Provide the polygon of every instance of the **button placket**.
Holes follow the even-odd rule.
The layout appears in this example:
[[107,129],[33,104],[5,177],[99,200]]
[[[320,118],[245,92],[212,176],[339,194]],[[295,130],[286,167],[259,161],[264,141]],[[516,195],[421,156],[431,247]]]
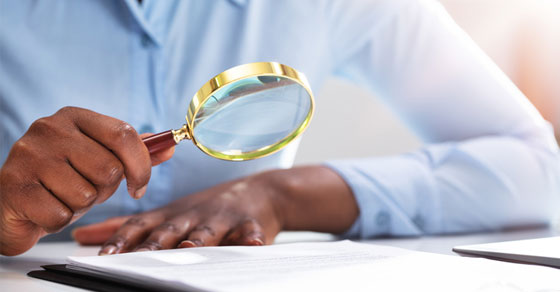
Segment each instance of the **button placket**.
[[376,222],[379,228],[386,228],[389,226],[390,220],[390,216],[387,212],[381,211],[377,214],[376,218]]
[[152,44],[151,38],[145,33],[143,33],[141,39],[141,43],[142,47],[147,48],[149,48]]

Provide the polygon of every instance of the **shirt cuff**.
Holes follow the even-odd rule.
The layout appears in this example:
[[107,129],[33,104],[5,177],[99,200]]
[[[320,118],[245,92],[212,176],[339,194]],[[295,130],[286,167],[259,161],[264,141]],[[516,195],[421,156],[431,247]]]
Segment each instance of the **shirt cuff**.
[[342,236],[368,238],[388,235],[399,236],[416,236],[426,233],[437,232],[441,227],[439,203],[433,182],[425,161],[421,156],[413,154],[406,154],[401,156],[333,161],[326,162],[325,165],[337,172],[346,182],[351,189],[359,207],[360,213],[356,221]]

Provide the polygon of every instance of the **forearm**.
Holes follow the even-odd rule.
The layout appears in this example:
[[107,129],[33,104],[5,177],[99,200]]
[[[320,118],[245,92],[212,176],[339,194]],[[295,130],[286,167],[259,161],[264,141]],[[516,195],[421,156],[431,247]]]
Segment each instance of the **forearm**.
[[555,216],[558,204],[558,153],[528,141],[502,136],[496,136],[469,140],[459,143],[444,143],[425,147],[418,151],[398,156],[366,158],[331,162],[330,166],[343,176],[351,187],[360,207],[359,229],[349,236],[373,237],[382,235],[405,236],[494,230],[513,226],[546,224]]
[[358,216],[359,210],[351,190],[344,180],[330,168],[323,166],[306,166],[289,169],[269,171],[252,177],[251,180],[267,184],[273,189],[272,193],[276,211],[281,219],[282,230],[307,230],[334,233],[342,233],[350,228]]

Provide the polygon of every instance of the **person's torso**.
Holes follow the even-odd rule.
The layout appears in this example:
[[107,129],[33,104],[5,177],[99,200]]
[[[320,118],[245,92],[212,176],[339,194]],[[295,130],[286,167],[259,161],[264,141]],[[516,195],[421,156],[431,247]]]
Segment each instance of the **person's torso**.
[[[21,137],[32,122],[41,117],[51,115],[64,106],[82,107],[126,121],[140,132],[158,132],[182,126],[190,100],[199,87],[215,75],[233,66],[258,61],[275,61],[289,65],[305,73],[314,89],[318,88],[330,73],[329,53],[326,30],[320,28],[323,23],[322,3],[315,1],[244,1],[240,0],[202,1],[189,0],[143,1],[141,8],[135,1],[93,0],[69,1],[0,1],[0,163],[5,160],[12,144]],[[81,222],[85,223],[114,215],[143,211],[162,205],[174,199],[232,179],[267,169],[292,166],[296,146],[269,157],[248,162],[226,162],[205,155],[191,143],[181,142],[171,160],[153,169],[146,197],[137,201],[130,199],[122,186],[105,204],[96,207]]]

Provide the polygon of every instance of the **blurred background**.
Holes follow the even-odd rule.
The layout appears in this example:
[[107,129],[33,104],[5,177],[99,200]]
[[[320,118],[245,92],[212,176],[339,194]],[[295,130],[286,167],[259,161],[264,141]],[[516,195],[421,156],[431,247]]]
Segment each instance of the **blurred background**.
[[[560,141],[560,0],[440,0],[455,20],[516,84],[555,128],[556,138]],[[303,139],[296,160],[296,164],[316,163],[330,159],[370,156],[391,155],[415,149],[421,145],[418,139],[382,104],[370,92],[344,81],[332,79],[317,93],[317,109],[315,117]]]

